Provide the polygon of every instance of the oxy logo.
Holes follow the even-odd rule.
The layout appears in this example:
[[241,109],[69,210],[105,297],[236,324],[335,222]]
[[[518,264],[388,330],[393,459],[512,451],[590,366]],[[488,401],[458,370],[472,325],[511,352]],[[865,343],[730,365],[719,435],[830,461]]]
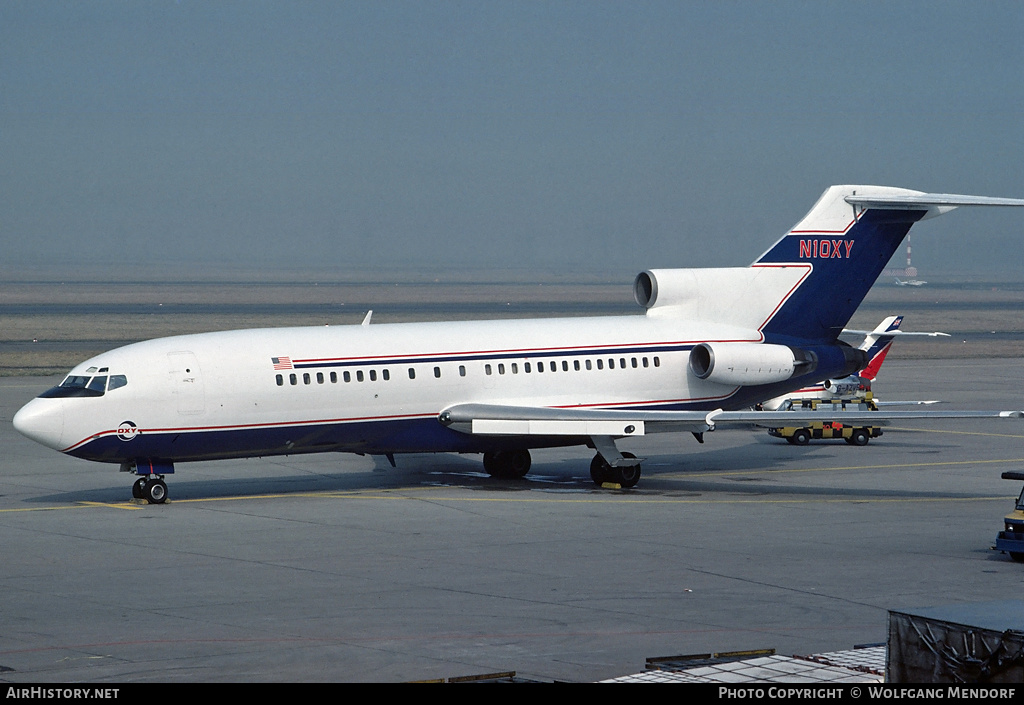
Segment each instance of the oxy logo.
[[803,259],[812,258],[826,259],[837,258],[850,258],[855,240],[837,240],[825,239],[805,240],[801,239],[799,246],[799,258]]
[[120,423],[118,427],[117,434],[118,438],[123,441],[130,441],[140,434],[141,432],[133,422],[127,420]]

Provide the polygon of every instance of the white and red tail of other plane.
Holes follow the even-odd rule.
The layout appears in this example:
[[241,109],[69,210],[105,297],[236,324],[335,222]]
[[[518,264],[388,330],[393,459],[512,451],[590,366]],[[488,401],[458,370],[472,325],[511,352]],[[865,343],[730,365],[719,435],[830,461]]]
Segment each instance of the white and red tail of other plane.
[[[859,372],[839,379],[827,379],[815,385],[786,394],[763,403],[760,407],[766,410],[775,410],[785,408],[796,402],[808,400],[829,400],[852,399],[865,396],[871,389],[871,384],[875,379],[897,335],[921,335],[933,337],[949,335],[941,332],[909,332],[899,330],[904,316],[888,316],[872,331],[844,329],[843,333],[864,335],[865,339],[858,348],[866,353],[869,362]],[[903,404],[920,403],[935,403],[930,402],[898,402]]]

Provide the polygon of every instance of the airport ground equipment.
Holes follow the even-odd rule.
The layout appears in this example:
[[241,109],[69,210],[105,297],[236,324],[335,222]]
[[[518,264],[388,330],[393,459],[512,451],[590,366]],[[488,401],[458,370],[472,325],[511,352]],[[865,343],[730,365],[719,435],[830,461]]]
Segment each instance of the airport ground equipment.
[[[1001,601],[955,604],[889,612],[885,682],[890,683],[948,683],[959,687],[946,691],[946,697],[983,697],[1013,699],[1024,679],[1024,601],[1010,599]],[[1002,689],[977,688],[977,684],[1004,684],[1015,686]]]
[[[1008,553],[1013,560],[1019,562],[1024,562],[1024,487],[1016,500],[1014,510],[1004,517],[1004,530],[998,533],[996,543],[996,549]],[[1024,481],[1024,471],[1008,471],[1001,474],[1002,479]]]
[[[783,438],[789,443],[795,445],[806,445],[813,439],[844,439],[849,445],[862,446],[867,445],[871,438],[882,436],[882,429],[876,426],[857,426],[834,421],[824,421],[805,425],[768,428],[768,433],[774,437]],[[801,400],[799,406],[792,405],[788,408],[797,408],[825,412],[831,409],[838,412],[850,410],[867,411],[878,411],[870,391],[865,396],[857,399],[825,401],[817,400]]]

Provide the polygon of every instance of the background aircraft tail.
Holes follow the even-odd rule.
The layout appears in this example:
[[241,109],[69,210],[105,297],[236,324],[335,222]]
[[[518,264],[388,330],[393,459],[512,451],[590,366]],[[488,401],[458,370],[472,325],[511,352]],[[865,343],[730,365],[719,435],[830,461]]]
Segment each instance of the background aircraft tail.
[[869,380],[874,380],[892,345],[893,339],[903,320],[903,316],[890,316],[882,321],[876,329],[867,335],[860,348],[867,353],[869,361],[865,368],[859,372],[859,376]]

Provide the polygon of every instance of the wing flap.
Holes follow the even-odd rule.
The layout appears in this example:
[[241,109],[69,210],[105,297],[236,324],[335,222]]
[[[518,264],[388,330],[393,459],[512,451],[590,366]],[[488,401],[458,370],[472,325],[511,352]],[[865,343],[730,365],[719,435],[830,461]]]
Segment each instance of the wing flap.
[[644,421],[561,419],[484,419],[473,418],[471,432],[476,435],[492,435],[595,436],[644,436]]
[[720,427],[781,427],[824,422],[885,426],[895,422],[918,419],[1024,418],[1024,411],[962,411],[942,410],[876,411],[865,409],[834,410],[831,406],[819,405],[818,410],[800,409],[785,411],[675,411],[525,407],[468,403],[448,407],[439,414],[438,419],[443,425],[463,433],[478,435],[612,437],[642,436],[648,433],[678,431],[705,432]]

